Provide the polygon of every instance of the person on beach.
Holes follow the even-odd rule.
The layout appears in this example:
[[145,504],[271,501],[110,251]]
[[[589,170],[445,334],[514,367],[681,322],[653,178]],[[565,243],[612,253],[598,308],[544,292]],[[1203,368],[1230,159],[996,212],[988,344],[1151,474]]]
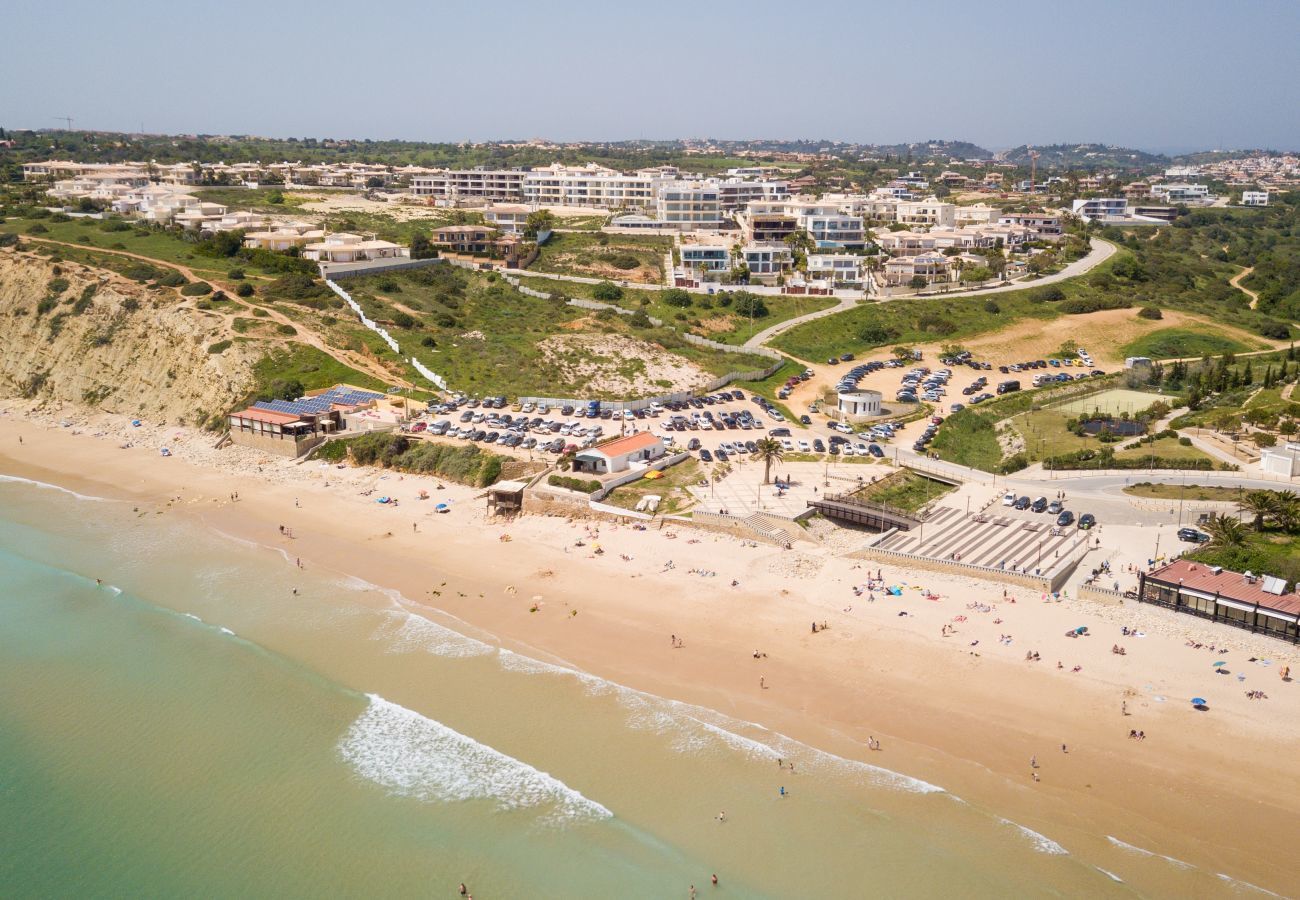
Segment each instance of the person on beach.
[[711,874],[711,882],[715,887],[718,883],[718,878],[715,874]]
[[459,892],[461,896],[465,896],[468,894],[467,887],[464,882],[459,885]]
[[279,530],[282,536],[285,532],[285,526],[281,525],[279,526]]
[[760,676],[760,688],[762,689],[766,689],[765,680],[764,676]]
[[725,811],[720,811],[719,815],[716,817],[719,822],[725,823],[726,819],[726,815]]

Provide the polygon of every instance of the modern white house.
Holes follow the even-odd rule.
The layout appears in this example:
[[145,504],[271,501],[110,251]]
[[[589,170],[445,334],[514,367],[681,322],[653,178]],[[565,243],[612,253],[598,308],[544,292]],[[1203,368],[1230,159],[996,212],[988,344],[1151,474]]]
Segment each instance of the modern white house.
[[914,278],[922,278],[928,284],[947,282],[951,280],[951,259],[939,253],[926,252],[915,255],[900,257],[888,260],[885,265],[885,283],[891,286],[910,285]]
[[860,285],[864,279],[865,257],[852,254],[818,253],[811,253],[807,256],[805,276],[810,280],[827,281],[837,285]]
[[326,236],[325,232],[317,226],[309,223],[280,223],[267,228],[245,232],[243,246],[250,249],[261,249],[282,252],[297,248],[301,249],[312,243],[322,241]]
[[743,261],[752,276],[761,279],[775,277],[789,270],[793,263],[792,251],[783,243],[773,242],[747,244],[742,249]]
[[524,205],[497,203],[493,203],[484,208],[483,215],[485,222],[503,233],[521,234],[526,230],[527,220],[534,208]]
[[1128,218],[1128,202],[1126,198],[1119,197],[1115,198],[1100,198],[1078,199],[1073,202],[1071,210],[1074,215],[1086,221],[1102,220],[1122,220]]
[[1243,191],[1241,203],[1245,206],[1264,207],[1269,205],[1269,191]]
[[1047,239],[1054,239],[1062,235],[1062,221],[1060,215],[1045,213],[1004,213],[998,217],[997,222],[1001,225],[1017,226],[1033,230],[1039,237]]
[[731,254],[729,249],[723,246],[700,244],[682,244],[679,249],[682,269],[688,273],[704,271],[709,272],[725,272],[731,268]]
[[322,241],[305,245],[301,253],[304,258],[323,263],[351,263],[382,259],[409,257],[409,248],[386,241],[375,239],[372,234],[369,238],[349,233],[327,234]]
[[1150,190],[1151,198],[1165,202],[1177,204],[1205,204],[1211,202],[1214,198],[1209,192],[1208,186],[1204,184],[1172,183],[1152,185]]
[[1263,472],[1280,475],[1290,478],[1300,475],[1300,443],[1294,442],[1287,442],[1283,446],[1262,449],[1260,464]]

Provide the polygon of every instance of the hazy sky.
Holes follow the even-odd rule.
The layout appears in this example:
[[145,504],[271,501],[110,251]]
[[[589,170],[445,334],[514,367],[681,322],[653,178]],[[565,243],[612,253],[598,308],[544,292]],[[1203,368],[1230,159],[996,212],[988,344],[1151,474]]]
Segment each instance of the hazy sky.
[[55,116],[73,116],[77,128],[154,132],[450,140],[544,137],[561,140],[695,137],[836,139],[886,143],[937,138],[963,139],[993,147],[1092,140],[1158,150],[1226,147],[1300,148],[1300,3],[1295,0],[1105,0],[1019,3],[834,0],[809,2],[485,0],[246,2],[199,3],[188,0],[6,0],[0,19],[0,125],[12,128],[60,128]]

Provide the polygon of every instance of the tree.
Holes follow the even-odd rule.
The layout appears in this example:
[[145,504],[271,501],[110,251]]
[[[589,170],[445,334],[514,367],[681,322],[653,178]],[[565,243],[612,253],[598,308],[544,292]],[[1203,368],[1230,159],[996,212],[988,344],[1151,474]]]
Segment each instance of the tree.
[[526,238],[535,239],[540,232],[552,231],[554,224],[554,216],[548,209],[539,209],[532,212],[527,216],[524,234]]
[[1272,491],[1262,490],[1252,490],[1243,495],[1238,504],[1239,511],[1249,513],[1253,516],[1252,526],[1256,532],[1263,531],[1265,517],[1271,515],[1274,508],[1275,496]]
[[1162,312],[1159,308],[1151,306],[1147,306],[1139,309],[1138,316],[1140,318],[1152,320],[1159,320],[1163,318]]
[[733,299],[735,312],[742,316],[754,318],[762,318],[769,315],[769,311],[761,297],[746,291],[736,292]]
[[913,351],[909,348],[901,346],[895,346],[892,350],[894,357],[902,361],[913,360]]
[[662,292],[660,296],[665,303],[672,306],[680,308],[689,308],[692,304],[692,299],[690,294],[686,291],[679,288],[670,288]]
[[1215,514],[1204,525],[1205,532],[1209,535],[1211,545],[1219,547],[1231,547],[1240,546],[1245,543],[1247,533],[1245,527],[1238,519]]
[[283,204],[285,198],[280,190],[272,190],[267,194],[266,199],[267,203],[276,205]]
[[623,292],[619,287],[608,281],[604,281],[596,285],[592,291],[592,295],[595,299],[603,301],[617,301],[623,297]]
[[1274,504],[1272,513],[1279,526],[1287,532],[1294,532],[1300,524],[1300,496],[1290,489],[1274,493]]
[[924,276],[918,275],[914,275],[909,282],[910,287],[916,290],[920,290],[926,287],[927,283],[928,283]]
[[764,475],[763,484],[770,484],[770,472],[772,464],[783,459],[784,449],[781,443],[776,439],[768,437],[755,442],[755,456],[764,462]]
[[410,258],[414,260],[417,259],[429,259],[438,257],[438,250],[431,242],[428,235],[422,232],[416,232],[412,235],[410,247]]
[[987,281],[994,277],[994,273],[990,269],[980,266],[975,266],[971,268],[963,270],[961,276],[961,281],[969,283],[974,283]]

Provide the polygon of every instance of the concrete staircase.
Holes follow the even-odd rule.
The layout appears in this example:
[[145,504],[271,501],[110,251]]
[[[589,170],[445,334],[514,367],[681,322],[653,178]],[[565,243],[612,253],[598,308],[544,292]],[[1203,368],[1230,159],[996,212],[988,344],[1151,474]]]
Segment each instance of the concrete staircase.
[[793,544],[801,537],[796,526],[787,520],[756,511],[743,519],[745,526],[759,535],[780,545]]

